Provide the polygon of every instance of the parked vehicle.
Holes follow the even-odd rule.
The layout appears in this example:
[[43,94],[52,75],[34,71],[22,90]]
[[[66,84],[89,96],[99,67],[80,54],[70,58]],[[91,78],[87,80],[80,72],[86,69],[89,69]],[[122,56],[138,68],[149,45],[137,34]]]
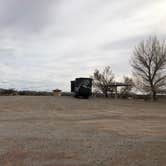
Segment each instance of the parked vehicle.
[[89,98],[90,95],[91,97],[92,93],[92,79],[90,78],[77,78],[73,81],[71,81],[71,91],[75,97],[78,97]]

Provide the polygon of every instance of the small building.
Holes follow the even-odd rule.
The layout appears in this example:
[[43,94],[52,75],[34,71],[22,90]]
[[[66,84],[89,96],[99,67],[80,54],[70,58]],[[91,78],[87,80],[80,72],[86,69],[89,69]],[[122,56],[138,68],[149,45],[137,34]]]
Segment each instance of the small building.
[[53,96],[61,96],[62,92],[62,91],[58,89],[54,89],[56,90],[53,90]]

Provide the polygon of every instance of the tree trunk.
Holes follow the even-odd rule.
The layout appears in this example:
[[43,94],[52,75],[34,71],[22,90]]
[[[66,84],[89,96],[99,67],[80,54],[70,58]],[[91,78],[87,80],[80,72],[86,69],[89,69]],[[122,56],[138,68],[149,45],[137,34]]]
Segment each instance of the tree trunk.
[[108,94],[106,90],[105,95],[105,97],[108,98]]
[[152,100],[155,101],[156,101],[157,97],[156,99],[156,91],[154,89],[152,92]]

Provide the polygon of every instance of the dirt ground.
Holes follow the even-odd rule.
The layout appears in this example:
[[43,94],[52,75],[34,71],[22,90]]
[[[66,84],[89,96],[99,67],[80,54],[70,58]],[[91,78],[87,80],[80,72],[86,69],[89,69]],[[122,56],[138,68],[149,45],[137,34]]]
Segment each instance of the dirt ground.
[[155,103],[142,101],[92,98],[88,100],[82,99],[77,99],[70,97],[35,97],[8,96],[4,97],[0,97],[0,166],[166,166],[166,101],[159,101]]

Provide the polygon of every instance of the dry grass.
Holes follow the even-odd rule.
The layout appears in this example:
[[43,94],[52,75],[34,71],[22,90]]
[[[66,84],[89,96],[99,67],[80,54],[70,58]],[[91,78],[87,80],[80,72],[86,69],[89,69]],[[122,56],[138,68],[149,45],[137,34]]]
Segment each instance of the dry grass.
[[71,97],[24,97],[0,97],[0,166],[85,166],[157,166],[166,166],[166,105],[164,101],[155,103],[150,102],[107,99],[95,99],[85,100],[75,99]]

